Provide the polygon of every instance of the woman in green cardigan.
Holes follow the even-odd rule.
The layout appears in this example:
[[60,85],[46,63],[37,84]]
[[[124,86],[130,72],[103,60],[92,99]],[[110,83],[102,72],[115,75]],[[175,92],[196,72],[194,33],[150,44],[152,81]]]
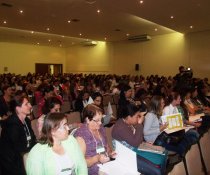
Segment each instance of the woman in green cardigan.
[[34,146],[30,152],[26,161],[26,167],[27,175],[83,175],[87,175],[87,166],[83,155],[77,142],[73,136],[69,136],[68,133],[69,129],[67,124],[67,120],[64,114],[60,113],[50,113],[45,117],[43,126],[42,131],[42,135],[39,143]]

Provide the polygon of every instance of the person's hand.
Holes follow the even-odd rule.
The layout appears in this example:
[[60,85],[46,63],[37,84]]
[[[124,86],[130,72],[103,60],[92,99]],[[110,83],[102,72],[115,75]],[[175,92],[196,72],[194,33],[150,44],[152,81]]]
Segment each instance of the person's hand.
[[99,162],[102,163],[102,164],[107,162],[110,161],[110,158],[104,154],[99,154]]
[[194,126],[197,128],[201,126],[201,123],[194,123]]
[[116,158],[117,153],[114,151],[112,151],[109,155],[109,157],[114,158]]
[[167,122],[161,125],[160,126],[160,131],[161,131],[165,130],[168,126],[168,123]]

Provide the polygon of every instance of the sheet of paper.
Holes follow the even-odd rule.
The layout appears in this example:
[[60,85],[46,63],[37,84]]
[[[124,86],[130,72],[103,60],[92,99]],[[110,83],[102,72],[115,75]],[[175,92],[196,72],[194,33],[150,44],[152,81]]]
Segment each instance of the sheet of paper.
[[120,142],[116,141],[116,150],[117,156],[115,161],[108,162],[102,165],[100,164],[99,166],[101,171],[102,171],[108,174],[109,175],[118,175],[116,174],[125,175],[138,175],[141,173],[138,173],[137,168],[137,164],[136,153],[128,148],[122,144]]

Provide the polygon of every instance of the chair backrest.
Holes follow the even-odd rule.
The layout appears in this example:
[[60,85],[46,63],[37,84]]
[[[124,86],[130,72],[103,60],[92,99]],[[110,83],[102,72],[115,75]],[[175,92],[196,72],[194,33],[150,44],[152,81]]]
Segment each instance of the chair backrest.
[[109,102],[112,104],[114,104],[113,96],[111,95],[104,95],[103,98],[103,106],[107,106]]
[[37,121],[38,119],[35,119],[31,121],[31,126],[36,137],[38,140],[39,136],[38,128]]
[[67,118],[68,124],[77,123],[81,123],[81,121],[80,112],[72,112],[69,114],[67,114]]
[[38,118],[38,105],[34,105],[32,108],[32,113],[33,111],[34,118]]
[[70,112],[71,108],[71,104],[70,101],[64,101],[61,107],[61,112],[64,113]]
[[113,146],[112,141],[113,140],[112,135],[112,130],[114,125],[110,127],[105,127],[106,134],[107,140],[107,142],[111,149],[113,150]]

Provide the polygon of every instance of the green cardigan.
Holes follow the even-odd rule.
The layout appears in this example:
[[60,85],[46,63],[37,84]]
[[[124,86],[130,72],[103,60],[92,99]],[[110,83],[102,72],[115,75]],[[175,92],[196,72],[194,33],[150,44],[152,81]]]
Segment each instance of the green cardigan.
[[[26,161],[26,169],[27,175],[55,175],[56,171],[56,167],[54,158],[53,153],[52,147],[50,147],[46,144],[42,145],[43,144],[37,143],[32,149],[29,153],[28,157]],[[62,142],[62,145],[69,156],[71,157],[75,164],[76,168],[76,175],[86,175],[88,174],[87,169],[87,165],[81,150],[76,140],[73,136],[69,136],[68,139]]]

